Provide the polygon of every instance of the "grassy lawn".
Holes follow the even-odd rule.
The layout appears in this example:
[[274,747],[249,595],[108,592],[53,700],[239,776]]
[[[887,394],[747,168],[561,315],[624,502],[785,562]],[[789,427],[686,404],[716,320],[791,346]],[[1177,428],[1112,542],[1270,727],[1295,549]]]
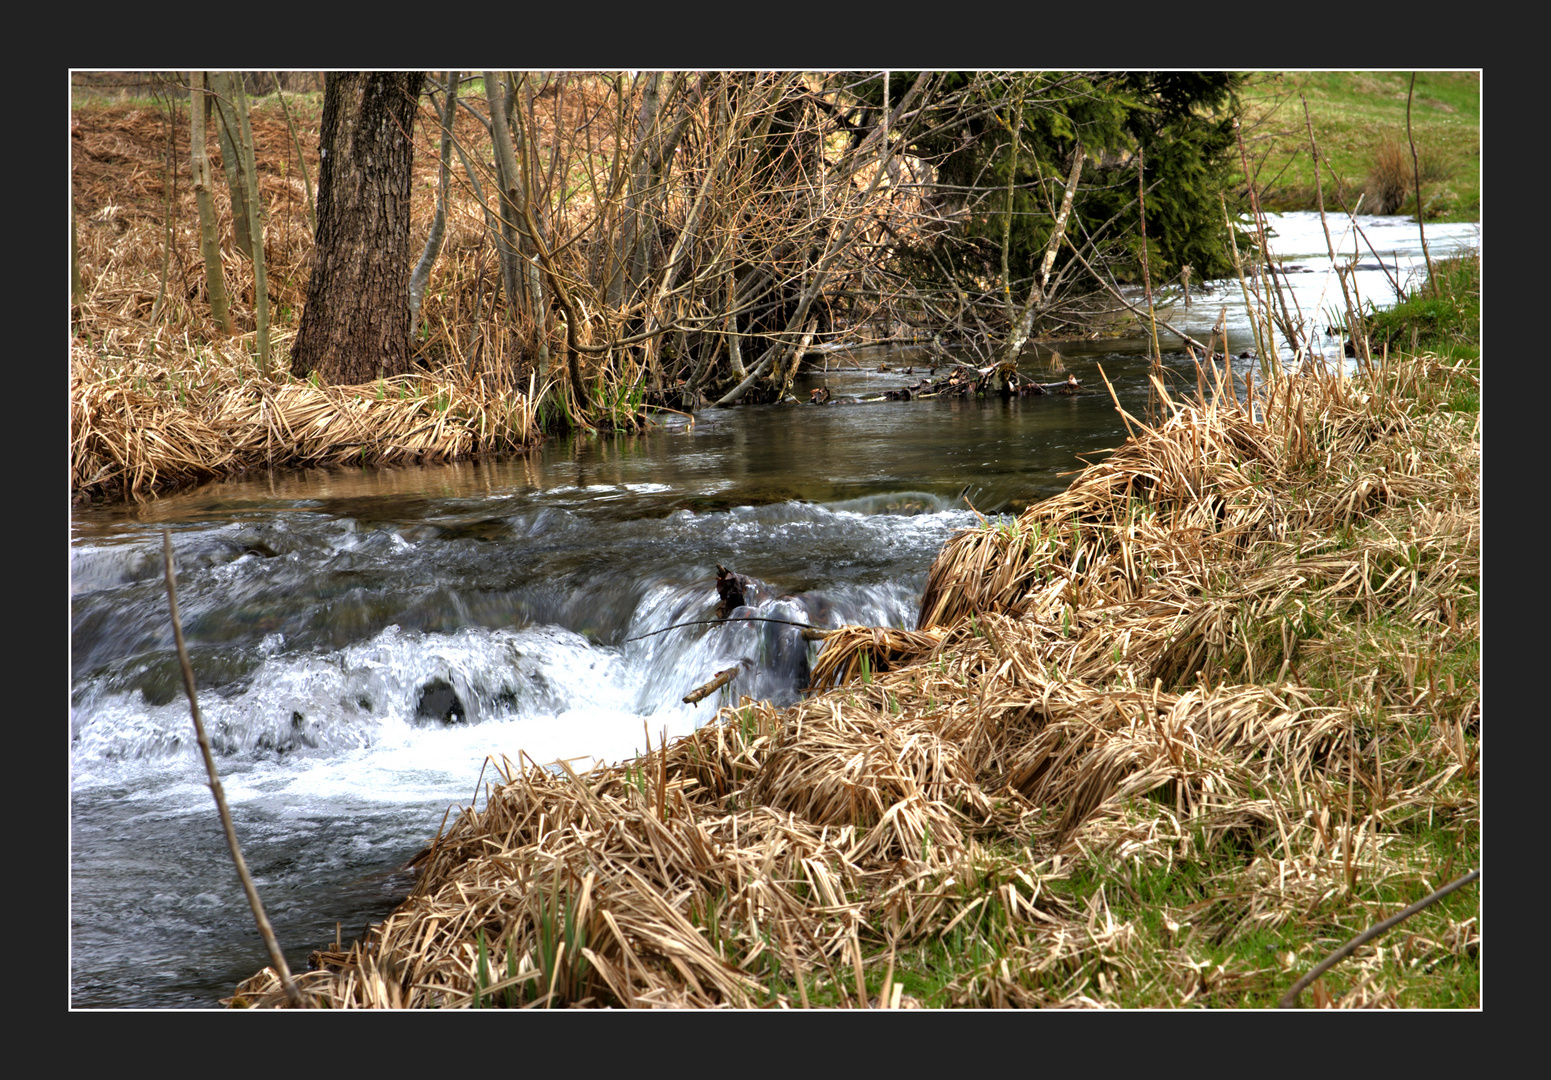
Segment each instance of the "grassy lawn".
[[[1244,95],[1247,107],[1246,146],[1265,207],[1274,210],[1315,209],[1318,205],[1303,104],[1306,99],[1316,141],[1327,163],[1320,178],[1328,211],[1338,209],[1343,198],[1350,209],[1364,192],[1363,212],[1416,214],[1406,123],[1406,107],[1412,72],[1266,72],[1253,75]],[[1436,221],[1480,221],[1480,174],[1480,72],[1416,72],[1410,122],[1417,149],[1426,219]]]

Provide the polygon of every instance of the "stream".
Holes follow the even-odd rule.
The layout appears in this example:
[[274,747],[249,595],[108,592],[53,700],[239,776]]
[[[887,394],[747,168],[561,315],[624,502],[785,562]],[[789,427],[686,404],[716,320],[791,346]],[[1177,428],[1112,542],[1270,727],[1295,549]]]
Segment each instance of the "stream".
[[[72,511],[70,549],[71,1006],[208,1008],[269,962],[228,855],[196,745],[173,644],[162,572],[162,529],[172,533],[180,608],[204,718],[247,863],[293,971],[338,931],[346,943],[394,908],[412,885],[401,867],[496,776],[488,762],[615,762],[694,729],[743,693],[784,704],[798,699],[818,648],[781,623],[714,624],[718,564],[755,580],[755,614],[831,627],[851,623],[912,627],[929,563],[954,531],[1064,490],[1074,473],[1125,438],[1098,367],[1131,413],[1146,414],[1148,361],[1142,340],[1031,346],[1019,368],[1036,381],[1082,380],[1081,395],[757,406],[672,417],[644,435],[560,438],[510,460],[387,469],[315,470],[227,480],[139,504],[94,505]],[[802,402],[821,384],[840,398],[868,398],[917,380],[927,364],[919,350],[876,348],[823,355],[793,388]],[[1310,323],[1341,304],[1316,214],[1277,215],[1273,247]],[[1202,340],[1225,305],[1234,354],[1254,346],[1237,281],[1196,284],[1190,309],[1175,305],[1168,319]],[[1421,260],[1415,226],[1400,219],[1359,218],[1375,247],[1405,275]],[[1480,244],[1479,226],[1428,226],[1433,258]],[[695,707],[680,699],[720,669],[740,666],[731,686]],[[1367,251],[1357,287],[1382,307],[1390,287]],[[1164,353],[1165,368],[1193,392],[1196,370],[1184,353]],[[1320,344],[1339,363],[1339,338]]]

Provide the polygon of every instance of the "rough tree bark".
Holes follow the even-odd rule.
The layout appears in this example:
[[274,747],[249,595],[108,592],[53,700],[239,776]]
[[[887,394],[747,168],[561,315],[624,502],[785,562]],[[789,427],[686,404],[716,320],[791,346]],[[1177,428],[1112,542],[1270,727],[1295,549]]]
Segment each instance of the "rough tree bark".
[[315,371],[333,383],[357,384],[410,371],[409,353],[410,208],[413,123],[424,72],[341,72],[327,74],[321,129],[317,240],[305,307],[291,355],[291,371],[299,377]]

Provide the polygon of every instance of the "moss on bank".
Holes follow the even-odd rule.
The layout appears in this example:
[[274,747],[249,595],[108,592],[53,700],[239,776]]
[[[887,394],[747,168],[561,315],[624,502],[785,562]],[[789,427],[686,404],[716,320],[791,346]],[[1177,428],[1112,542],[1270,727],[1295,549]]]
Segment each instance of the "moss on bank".
[[[1370,339],[1410,353],[1429,351],[1448,356],[1480,360],[1481,256],[1477,252],[1461,257],[1433,261],[1432,275],[1392,307],[1375,313],[1368,319]],[[1474,411],[1473,397],[1452,403],[1450,408]]]

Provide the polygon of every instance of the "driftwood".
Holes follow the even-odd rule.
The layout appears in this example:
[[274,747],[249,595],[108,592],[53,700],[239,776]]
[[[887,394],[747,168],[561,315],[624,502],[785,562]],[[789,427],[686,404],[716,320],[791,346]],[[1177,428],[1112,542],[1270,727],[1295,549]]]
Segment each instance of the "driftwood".
[[728,683],[738,671],[738,666],[735,665],[716,673],[712,679],[683,697],[683,702],[697,705],[701,700],[715,692]]
[[810,404],[853,403],[893,400],[909,400],[913,398],[980,396],[994,391],[1006,397],[1058,394],[1068,395],[1082,392],[1082,382],[1072,375],[1060,382],[1042,383],[1022,379],[1014,369],[999,365],[983,369],[962,365],[946,378],[933,382],[928,375],[909,385],[868,398],[834,398],[827,386],[814,389],[810,397]]

